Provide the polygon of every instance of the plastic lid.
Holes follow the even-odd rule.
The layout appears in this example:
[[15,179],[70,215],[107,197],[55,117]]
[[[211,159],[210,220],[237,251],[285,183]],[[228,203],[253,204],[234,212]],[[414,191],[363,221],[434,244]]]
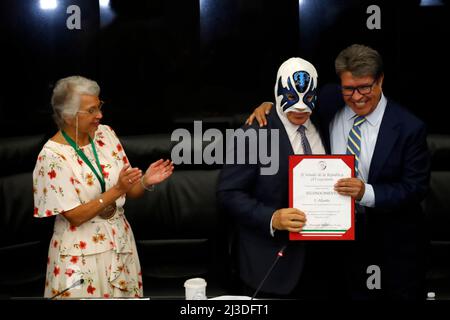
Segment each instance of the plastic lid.
[[205,280],[206,279],[200,278],[193,278],[186,280],[184,284],[184,287],[188,287],[192,288],[196,287],[205,287],[207,284]]

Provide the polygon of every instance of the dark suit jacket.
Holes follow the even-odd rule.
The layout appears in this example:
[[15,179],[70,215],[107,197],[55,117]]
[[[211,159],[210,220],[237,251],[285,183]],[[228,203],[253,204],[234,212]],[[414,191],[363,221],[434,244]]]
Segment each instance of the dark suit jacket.
[[[288,231],[276,231],[273,238],[270,233],[270,223],[273,213],[279,208],[288,208],[288,156],[294,154],[293,150],[285,129],[276,112],[271,112],[268,118],[268,126],[262,130],[279,129],[279,169],[276,175],[261,175],[260,170],[262,164],[225,164],[221,172],[217,191],[218,201],[221,207],[234,218],[238,230],[239,260],[240,277],[249,286],[257,288],[276,257],[277,253],[284,244],[288,243]],[[305,251],[305,245],[298,241],[290,244],[285,251],[284,257],[280,259],[263,286],[261,291],[278,294],[289,294],[296,285],[300,277],[304,263]],[[319,132],[321,128],[312,114],[311,119]],[[244,129],[253,129],[258,132],[262,129],[255,125]],[[268,144],[275,143],[269,139]]]
[[[357,217],[356,232],[357,240],[361,245],[361,256],[366,256],[363,263],[380,265],[383,286],[390,298],[410,298],[415,296],[424,280],[423,268],[424,260],[424,218],[420,203],[424,198],[429,188],[430,168],[430,156],[427,145],[426,138],[427,133],[425,124],[401,106],[387,98],[388,103],[382,120],[371,164],[367,183],[372,184],[375,195],[375,208],[365,208],[365,213]],[[319,98],[320,105],[318,109],[324,122],[329,123],[336,113],[345,104],[329,89],[325,88]],[[324,142],[329,147],[330,140],[328,135],[324,135]]]

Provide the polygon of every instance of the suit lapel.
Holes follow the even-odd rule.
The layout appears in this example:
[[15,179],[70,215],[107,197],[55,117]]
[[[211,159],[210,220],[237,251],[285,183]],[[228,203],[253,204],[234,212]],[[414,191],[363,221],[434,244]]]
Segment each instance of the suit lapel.
[[327,154],[331,154],[331,150],[330,137],[331,133],[329,127],[329,123],[328,125],[324,126],[326,125],[321,126],[321,136],[324,147]]
[[400,123],[395,115],[395,110],[392,104],[388,102],[380,127],[378,135],[377,140],[372,158],[369,172],[368,183],[372,183],[376,182],[383,167],[386,162],[389,158],[392,152],[398,137],[399,133],[396,128]]
[[330,154],[330,143],[329,124],[325,121],[322,120],[320,116],[315,112],[313,112],[310,118],[311,121],[314,125],[317,130],[323,145],[326,154]]
[[320,127],[322,139],[326,152],[326,153],[331,154],[330,137],[330,124],[333,120],[338,111],[345,107],[345,103],[342,96],[341,90],[339,85],[335,83],[330,83],[332,84],[327,84],[322,87],[319,92],[318,103],[319,103],[317,109],[313,113],[312,118],[315,114],[320,120]]

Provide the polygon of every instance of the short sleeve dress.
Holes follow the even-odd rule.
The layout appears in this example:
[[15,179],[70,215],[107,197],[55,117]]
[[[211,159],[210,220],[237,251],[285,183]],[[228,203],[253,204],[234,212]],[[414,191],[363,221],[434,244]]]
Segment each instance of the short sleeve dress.
[[[123,206],[125,202],[125,195],[115,201],[117,208],[114,217],[106,220],[97,216],[77,227],[73,226],[60,214],[99,197],[101,193],[101,186],[96,176],[70,145],[62,144],[49,140],[43,147],[38,157],[33,174],[34,217],[55,217],[54,230],[49,249],[44,297],[51,297],[72,286],[74,286],[58,297],[61,298],[74,298],[93,297],[97,298],[122,297],[139,297],[143,295],[142,279],[139,260],[133,233],[124,214]],[[120,142],[112,129],[104,125],[100,125],[95,134],[94,141],[100,164],[102,168],[107,190],[116,184],[121,169],[129,161]],[[90,144],[81,148],[96,169],[95,158]],[[76,285],[80,279],[84,280],[81,285]]]

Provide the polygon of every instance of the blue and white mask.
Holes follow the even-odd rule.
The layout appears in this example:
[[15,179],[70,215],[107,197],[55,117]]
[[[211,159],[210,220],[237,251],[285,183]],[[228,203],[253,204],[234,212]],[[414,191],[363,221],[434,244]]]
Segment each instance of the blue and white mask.
[[277,80],[275,88],[276,107],[284,113],[293,112],[312,112],[316,106],[317,96],[317,91],[318,75],[314,66],[309,62],[300,58],[290,58],[281,65],[277,74]]

